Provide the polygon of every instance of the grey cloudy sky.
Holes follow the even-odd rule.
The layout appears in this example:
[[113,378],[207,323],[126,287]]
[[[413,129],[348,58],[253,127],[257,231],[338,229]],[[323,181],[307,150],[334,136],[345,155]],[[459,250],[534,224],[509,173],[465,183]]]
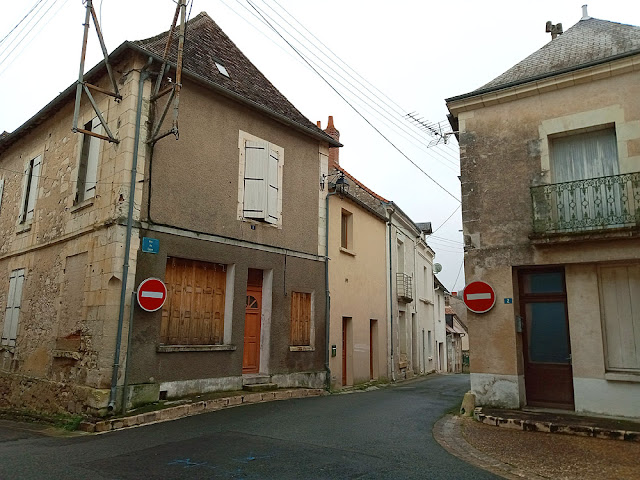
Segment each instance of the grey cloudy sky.
[[[546,21],[561,22],[566,30],[580,19],[582,1],[556,0],[485,0],[411,1],[344,0],[338,1],[251,0],[298,48],[327,71],[323,75],[351,101],[365,117],[446,190],[459,198],[459,161],[456,141],[428,148],[430,137],[411,127],[401,116],[412,111],[430,122],[444,121],[447,114],[444,99],[478,88],[551,40],[544,28]],[[379,194],[396,202],[415,222],[430,221],[437,229],[460,204],[417,169],[300,60],[290,48],[260,20],[246,0],[193,0],[192,17],[205,10],[261,71],[311,121],[321,120],[324,129],[328,115],[333,115],[344,146],[340,154],[341,165]],[[82,0],[29,0],[22,2],[3,2],[0,24],[0,131],[13,131],[77,79],[84,15]],[[94,0],[109,52],[123,42],[152,36],[168,29],[176,6],[172,0]],[[460,210],[428,240],[444,270],[438,276],[451,291],[464,286],[464,274],[459,274],[463,259]],[[588,14],[597,18],[640,26],[640,6],[633,0],[590,0]],[[95,34],[91,31],[87,59],[87,70],[102,58]],[[4,38],[36,3],[32,22],[24,21],[12,34]],[[341,59],[336,65],[321,55],[331,51]],[[362,87],[350,74],[370,86]]]

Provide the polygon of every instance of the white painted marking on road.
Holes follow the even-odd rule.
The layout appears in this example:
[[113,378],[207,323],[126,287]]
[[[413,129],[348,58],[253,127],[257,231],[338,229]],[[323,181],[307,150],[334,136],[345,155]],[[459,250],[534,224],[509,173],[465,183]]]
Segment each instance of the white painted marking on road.
[[164,296],[162,292],[156,292],[144,291],[141,293],[141,297],[146,298],[163,298],[163,296]]
[[478,300],[491,299],[491,293],[478,293],[476,294],[468,294],[467,297],[468,300]]

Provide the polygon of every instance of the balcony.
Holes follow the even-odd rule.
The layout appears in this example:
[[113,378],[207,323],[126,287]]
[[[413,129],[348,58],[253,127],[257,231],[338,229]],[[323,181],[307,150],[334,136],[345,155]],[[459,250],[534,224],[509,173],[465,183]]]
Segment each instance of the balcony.
[[585,233],[630,227],[640,226],[640,172],[552,184],[531,187],[533,211],[533,224],[534,234],[538,235],[572,233]]
[[396,273],[396,285],[398,301],[406,303],[410,303],[413,299],[412,292],[412,279],[409,275],[402,273]]

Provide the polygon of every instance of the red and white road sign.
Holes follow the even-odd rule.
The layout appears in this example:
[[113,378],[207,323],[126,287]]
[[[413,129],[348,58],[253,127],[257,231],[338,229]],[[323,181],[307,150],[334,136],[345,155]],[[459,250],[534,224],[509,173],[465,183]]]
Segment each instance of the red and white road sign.
[[167,296],[167,289],[165,283],[156,278],[146,278],[139,286],[137,290],[137,300],[140,307],[145,311],[152,312],[159,310],[165,303]]
[[469,310],[475,313],[485,313],[491,309],[494,306],[496,298],[493,288],[485,282],[479,281],[470,282],[464,289],[463,298],[465,304]]

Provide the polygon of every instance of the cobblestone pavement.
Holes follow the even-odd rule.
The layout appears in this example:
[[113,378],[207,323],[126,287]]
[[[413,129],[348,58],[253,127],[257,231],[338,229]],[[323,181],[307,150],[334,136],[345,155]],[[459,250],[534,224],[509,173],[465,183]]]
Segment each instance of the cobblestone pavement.
[[575,436],[513,430],[486,425],[467,417],[447,416],[437,422],[434,428],[434,437],[451,453],[468,462],[505,478],[514,479],[541,479],[546,478],[562,480],[617,479],[631,479],[636,480],[640,478],[640,443]]

